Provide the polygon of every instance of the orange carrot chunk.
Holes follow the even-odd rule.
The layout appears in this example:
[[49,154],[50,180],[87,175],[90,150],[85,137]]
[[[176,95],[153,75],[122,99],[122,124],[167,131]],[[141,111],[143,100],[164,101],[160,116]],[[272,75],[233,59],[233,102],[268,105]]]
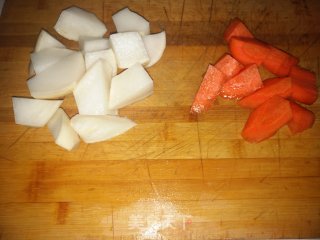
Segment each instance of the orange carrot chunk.
[[292,119],[287,124],[292,134],[296,134],[302,132],[307,129],[312,127],[315,121],[315,114],[311,111],[303,107],[296,103],[292,102],[290,102],[290,104],[292,111]]
[[212,105],[214,101],[219,94],[222,86],[226,79],[225,75],[222,72],[212,65],[209,65],[208,67],[205,75],[202,82],[196,95],[190,111],[193,114],[198,114],[207,111]]
[[235,59],[229,54],[225,54],[215,65],[215,67],[225,74],[228,79],[229,79],[233,77],[239,73],[244,67],[244,66]]
[[269,45],[260,41],[256,39],[249,39],[234,37],[232,37],[229,43],[229,48],[231,53],[233,57],[243,64],[246,65],[254,64],[261,65],[265,58],[269,55],[270,49],[271,49]]
[[317,99],[318,97],[318,93],[316,85],[308,83],[308,82],[301,80],[293,78],[292,79],[291,98],[296,101],[309,105],[313,104]]
[[292,67],[298,63],[298,59],[291,55],[277,48],[270,46],[270,51],[266,58],[263,60],[262,65],[269,71],[274,74],[278,76],[288,76]]
[[224,33],[224,39],[228,42],[233,37],[253,38],[255,37],[253,35],[246,26],[240,19],[236,18],[232,20],[227,28]]
[[291,80],[290,76],[285,78],[271,78],[263,81],[263,87],[262,87],[256,91],[249,95],[241,99],[238,103],[240,106],[248,108],[256,108],[267,100],[276,95],[286,98],[290,97],[291,93]]
[[243,138],[247,141],[252,142],[260,142],[273,136],[280,128],[288,123],[292,118],[292,112],[289,101],[279,96],[274,96],[252,111],[243,129],[241,134]]
[[315,73],[303,68],[299,66],[294,66],[291,68],[290,75],[291,77],[297,79],[301,80],[302,81],[308,82],[308,83],[316,85],[316,77]]
[[222,86],[221,93],[220,95],[223,97],[232,99],[234,99],[232,98],[239,99],[248,95],[252,93],[261,87],[262,87],[262,81],[257,66],[254,64],[247,67],[237,75],[229,80]]

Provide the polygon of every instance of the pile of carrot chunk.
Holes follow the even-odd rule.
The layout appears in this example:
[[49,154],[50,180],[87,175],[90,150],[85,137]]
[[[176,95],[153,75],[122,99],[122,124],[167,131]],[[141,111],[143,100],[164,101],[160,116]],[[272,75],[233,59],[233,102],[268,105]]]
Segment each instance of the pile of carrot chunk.
[[[282,127],[286,125],[288,126],[292,134],[297,134],[313,126],[315,120],[315,116],[313,112],[300,105],[301,104],[311,105],[317,100],[318,96],[315,73],[303,68],[298,65],[299,59],[286,52],[260,40],[256,39],[247,27],[240,19],[237,18],[231,21],[224,34],[224,38],[227,43],[231,54],[226,53],[221,57],[215,65],[209,65],[196,95],[190,111],[193,114],[198,114],[206,112],[211,107],[218,96],[231,99],[236,99],[239,105],[252,110],[241,133],[242,137],[247,141],[252,142],[260,142],[271,137]],[[258,68],[261,66],[276,76],[262,81]]]

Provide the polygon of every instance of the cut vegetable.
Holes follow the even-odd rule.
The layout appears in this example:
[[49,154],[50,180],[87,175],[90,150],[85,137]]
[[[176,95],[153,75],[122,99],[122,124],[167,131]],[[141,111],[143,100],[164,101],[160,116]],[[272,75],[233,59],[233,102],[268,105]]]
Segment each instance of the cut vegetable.
[[149,96],[153,93],[153,82],[151,78],[144,68],[140,64],[136,64],[121,73],[117,75],[112,78],[110,94],[110,98],[109,107],[111,109],[118,109],[126,106],[133,103],[141,100]]
[[70,40],[79,41],[80,36],[95,37],[102,37],[107,31],[107,29],[103,22],[100,21],[95,14],[89,12],[77,7],[71,7],[62,11],[59,18],[54,27],[57,32],[64,37]]
[[291,69],[290,74],[291,77],[295,79],[298,79],[302,81],[307,82],[311,84],[316,85],[316,77],[315,73],[301,67],[297,66],[293,66]]
[[219,94],[222,86],[223,84],[226,80],[226,76],[219,70],[214,66],[213,65],[209,65],[208,67],[205,75],[202,82],[196,95],[190,111],[193,114],[199,114],[204,112],[208,110],[212,105],[214,101]]
[[143,65],[148,63],[150,59],[149,58],[148,54],[141,36],[138,32],[127,32],[123,33],[118,33],[110,35],[110,42],[116,58],[118,67],[121,68],[128,68],[132,66],[136,63],[139,63]]
[[86,69],[88,70],[98,59],[106,60],[102,62],[104,63],[111,66],[112,68],[112,76],[115,76],[117,73],[117,65],[116,61],[115,56],[112,49],[108,49],[106,50],[98,51],[85,53],[85,61]]
[[225,54],[215,65],[216,68],[220,70],[223,74],[225,74],[228,79],[229,79],[233,77],[239,73],[240,71],[244,69],[244,66],[231,56],[229,54]]
[[109,43],[109,39],[105,38],[96,38],[80,37],[79,45],[82,52],[86,53],[89,52],[99,51],[108,49],[110,47]]
[[63,44],[51,35],[46,31],[45,30],[41,30],[41,33],[40,31],[34,50],[34,52],[37,52],[47,48],[67,48]]
[[256,108],[267,100],[276,95],[286,98],[290,97],[291,93],[291,79],[292,78],[289,77],[285,78],[274,78],[268,79],[263,81],[263,87],[262,87],[256,91],[249,95],[241,99],[238,103],[240,106],[250,108]]
[[117,110],[110,110],[108,106],[109,102],[110,87],[112,75],[112,67],[108,64],[104,63],[105,60],[98,60],[85,74],[81,79],[75,88],[73,92],[76,102],[78,108],[79,114],[86,115],[94,115],[117,114]]
[[146,67],[150,67],[160,60],[161,56],[162,56],[166,46],[166,35],[165,31],[162,31],[162,32],[155,34],[147,35],[142,37],[144,43],[150,60],[146,66]]
[[307,82],[297,79],[292,78],[292,82],[291,97],[293,100],[299,101],[298,102],[310,105],[314,103],[316,101],[318,97],[318,93],[317,88],[316,86]]
[[31,54],[31,58],[32,66],[34,70],[35,73],[38,74],[50,66],[56,63],[60,60],[74,52],[74,51],[68,49],[62,48],[47,48],[40,51]]
[[292,112],[289,101],[279,96],[274,96],[252,111],[249,117],[241,134],[243,138],[247,141],[252,142],[260,142],[273,136],[280,128],[288,123],[292,118]]
[[137,124],[129,119],[123,117],[106,115],[102,116],[81,115],[77,114],[71,120],[71,124],[74,129],[86,143],[91,143],[103,141],[107,140],[124,133],[136,125]]
[[55,143],[63,148],[64,148],[70,151],[77,147],[80,142],[80,138],[71,126],[69,117],[68,116],[61,108],[59,108],[48,122],[48,127],[55,140]]
[[19,97],[12,97],[14,116],[16,124],[34,127],[42,127],[46,125],[49,120],[53,115],[59,107],[62,104],[63,100],[43,100],[27,98]]
[[36,75],[26,82],[31,94],[35,98],[46,99],[59,98],[71,93],[73,89],[77,83],[83,75],[85,71],[85,65],[83,57],[80,52],[76,52],[71,54],[49,67],[41,73]]
[[224,38],[228,43],[232,37],[253,38],[255,37],[253,35],[246,26],[240,19],[236,18],[231,21],[224,34]]
[[268,55],[270,51],[270,46],[258,40],[254,39],[232,37],[230,40],[229,44],[229,48],[231,52],[233,57],[238,60],[241,64],[248,65],[253,64],[260,65]]
[[311,111],[293,102],[290,102],[290,104],[292,112],[292,117],[291,121],[288,122],[288,126],[292,134],[296,134],[302,132],[307,129],[312,127],[315,121],[315,114]]
[[117,32],[138,32],[142,35],[146,35],[150,34],[150,29],[149,22],[143,18],[143,17],[136,13],[132,11],[128,8],[124,8],[112,16],[112,18],[116,27]]
[[229,80],[222,86],[221,93],[220,95],[226,98],[227,98],[234,99],[232,98],[238,99],[242,98],[252,93],[261,87],[262,87],[262,81],[257,66],[254,64],[247,67],[243,70],[237,75]]

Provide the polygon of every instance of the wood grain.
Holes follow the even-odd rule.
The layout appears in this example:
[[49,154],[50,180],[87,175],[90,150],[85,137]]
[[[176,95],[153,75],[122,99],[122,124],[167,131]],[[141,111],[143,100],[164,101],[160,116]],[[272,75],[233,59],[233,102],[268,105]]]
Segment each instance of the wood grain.
[[[286,126],[270,139],[258,144],[250,144],[242,140],[240,132],[250,111],[240,108],[232,101],[219,99],[207,114],[197,117],[189,116],[189,109],[193,98],[208,64],[213,63],[228,49],[222,38],[223,31],[233,17],[238,17],[244,20],[257,37],[300,57],[300,65],[315,71],[319,87],[320,29],[320,3],[316,0],[253,1],[231,0],[214,1],[210,0],[156,0],[141,1],[123,0],[116,1],[44,0],[10,0],[5,3],[0,20],[0,240],[55,239],[94,240],[119,239],[187,239],[255,238],[320,238],[320,101],[309,107],[317,117],[313,128],[293,137]],[[63,39],[52,29],[61,10],[72,5],[76,5],[93,12],[106,23],[109,30],[108,35],[116,30],[111,18],[113,13],[125,7],[129,7],[150,21],[152,33],[166,29],[168,45],[160,62],[148,70],[154,81],[154,94],[147,99],[122,109],[119,113],[136,121],[138,126],[126,133],[109,141],[90,145],[83,143],[74,151],[68,152],[55,145],[47,128],[30,128],[14,124],[11,96],[29,96],[27,85],[29,58],[41,27],[46,29],[70,48],[78,49],[77,43]],[[77,113],[73,96],[67,96],[62,106],[70,116]],[[272,75],[266,71],[260,69],[263,79]]]

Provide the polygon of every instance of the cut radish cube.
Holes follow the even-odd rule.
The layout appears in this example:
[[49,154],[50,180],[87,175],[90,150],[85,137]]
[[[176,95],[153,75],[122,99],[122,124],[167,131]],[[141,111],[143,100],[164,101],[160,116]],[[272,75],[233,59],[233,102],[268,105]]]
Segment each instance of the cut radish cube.
[[42,127],[46,124],[56,111],[59,107],[62,104],[63,100],[44,100],[27,98],[19,97],[12,97],[13,106],[15,122],[16,124],[34,127]]
[[51,35],[46,31],[45,30],[41,30],[38,37],[34,51],[35,52],[37,52],[47,48],[67,48],[63,44]]
[[145,64],[149,62],[149,57],[143,41],[141,35],[137,32],[126,32],[122,33],[111,34],[110,39],[111,47],[113,48],[117,62],[119,68],[128,68],[136,63]]
[[113,110],[109,110],[108,105],[109,99],[110,87],[112,75],[112,70],[111,66],[105,64],[103,60],[98,60],[86,73],[79,82],[75,88],[73,92],[76,102],[78,108],[79,114],[86,115],[94,115],[117,114],[117,111]]
[[88,70],[96,61],[100,59],[104,60],[103,62],[107,64],[109,67],[109,64],[112,68],[112,76],[115,76],[117,73],[117,65],[114,53],[112,49],[108,49],[106,50],[98,51],[85,53],[85,61],[86,69]]
[[147,97],[153,93],[153,82],[151,78],[144,68],[140,64],[136,64],[119,74],[112,78],[110,94],[109,109],[118,109],[138,101],[143,99]]
[[47,48],[40,51],[31,54],[31,58],[32,66],[34,70],[35,73],[38,74],[50,66],[54,64],[60,60],[74,52],[74,51],[68,49],[62,48]]
[[80,142],[80,138],[71,126],[69,117],[68,116],[63,110],[64,109],[59,108],[48,122],[48,127],[55,140],[55,143],[60,146],[70,151],[71,150],[78,146]]
[[102,37],[107,31],[107,29],[103,22],[98,19],[96,15],[80,8],[76,7],[71,7],[62,11],[58,20],[54,28],[59,34],[68,39],[78,41],[80,36],[97,37]]
[[82,115],[76,114],[71,120],[71,124],[74,129],[86,143],[91,143],[103,141],[107,140],[124,133],[136,125],[133,121],[124,117],[115,116],[107,115],[96,116],[88,115]]
[[164,31],[161,32],[156,34],[147,35],[142,37],[149,56],[150,60],[146,66],[147,67],[149,67],[153,65],[157,62],[158,62],[162,55],[165,49],[166,45],[166,32]]
[[80,52],[76,52],[71,54],[49,67],[41,73],[36,75],[26,82],[31,94],[35,98],[46,99],[59,98],[71,93],[73,89],[77,83],[83,75],[85,71],[85,65],[83,57]]
[[104,50],[109,48],[110,47],[109,43],[109,39],[105,38],[93,38],[81,37],[79,43],[80,48],[84,53],[89,52]]
[[127,8],[124,8],[112,16],[112,18],[116,27],[118,33],[119,32],[138,32],[142,35],[146,35],[150,34],[150,25],[148,21],[138,14],[134,12]]

